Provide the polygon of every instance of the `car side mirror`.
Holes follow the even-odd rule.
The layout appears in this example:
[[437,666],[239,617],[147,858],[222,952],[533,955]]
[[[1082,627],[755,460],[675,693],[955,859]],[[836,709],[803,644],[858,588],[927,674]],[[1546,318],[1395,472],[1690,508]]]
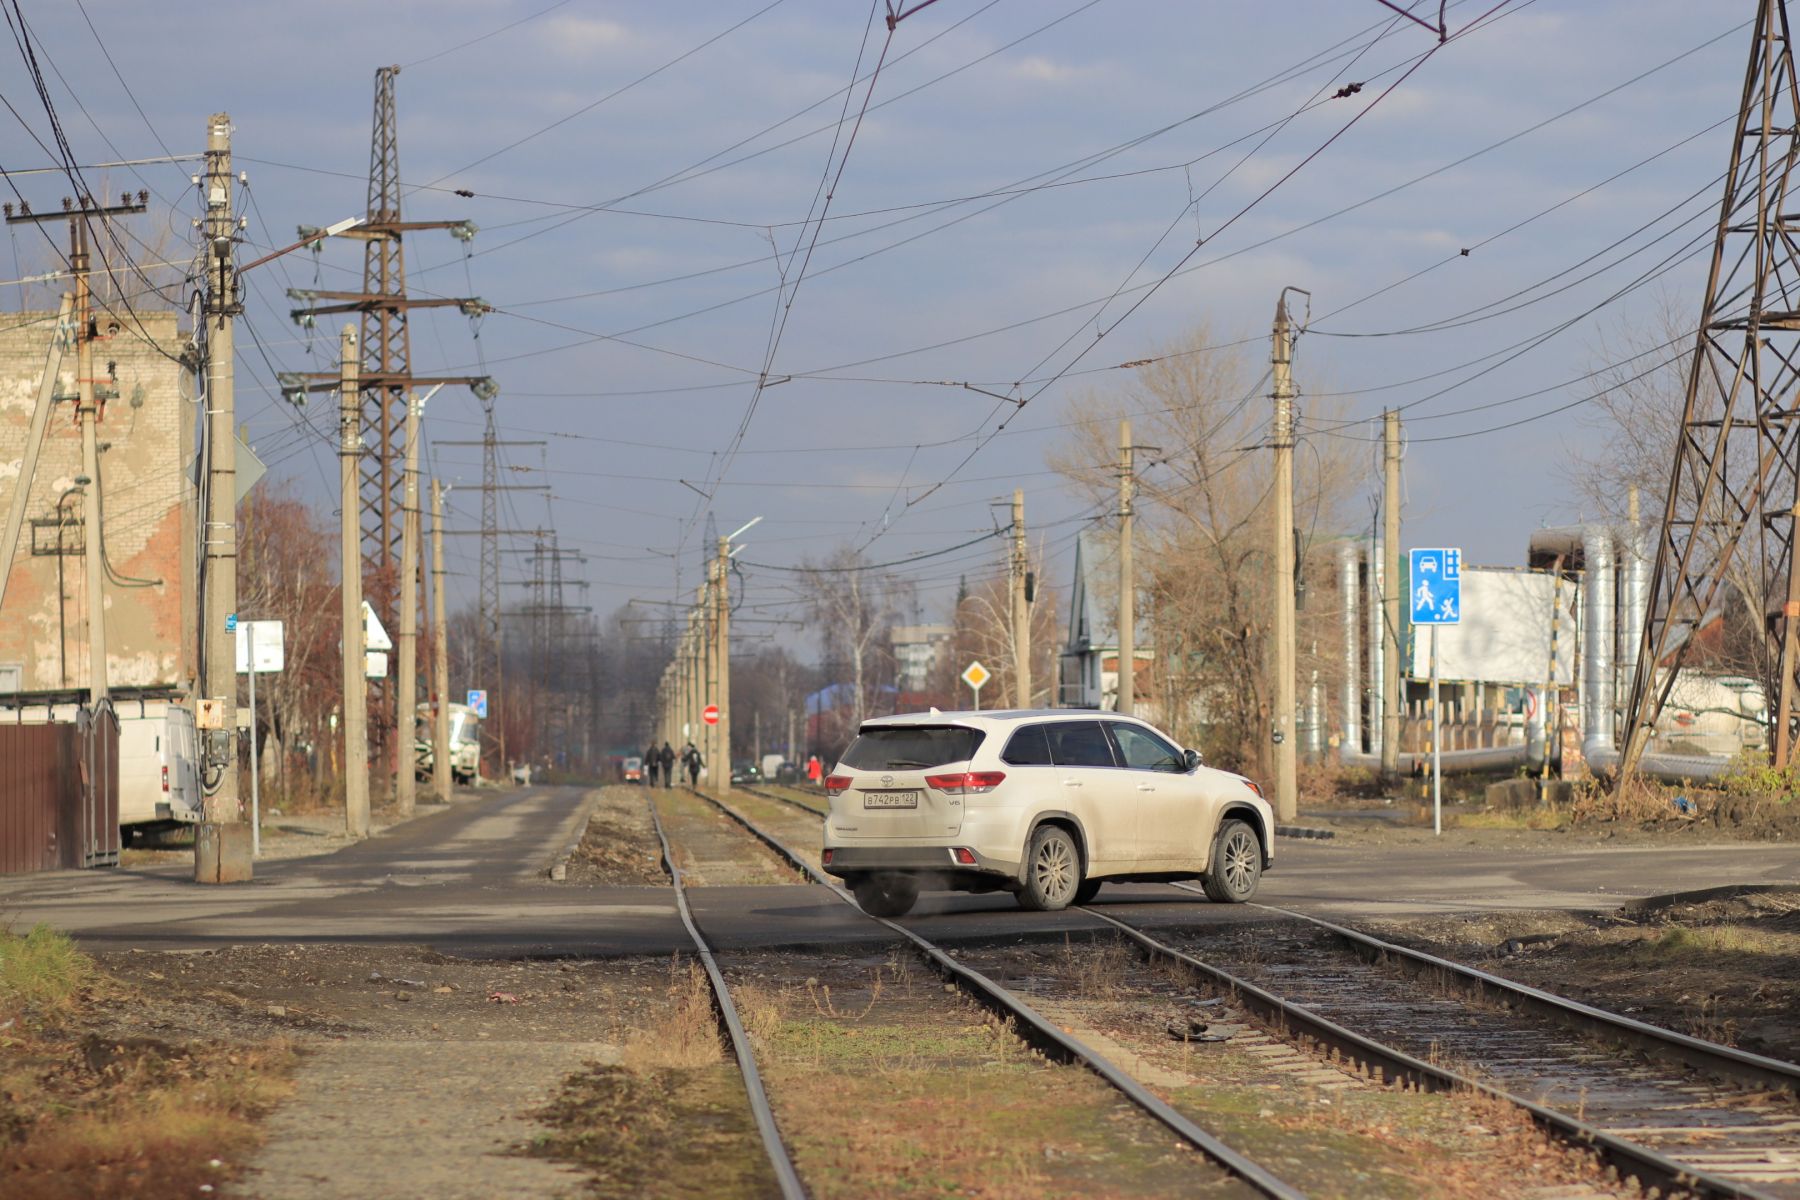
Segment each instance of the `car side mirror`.
[[1191,773],[1199,768],[1202,764],[1202,755],[1196,750],[1188,749],[1184,751],[1184,762],[1186,770]]

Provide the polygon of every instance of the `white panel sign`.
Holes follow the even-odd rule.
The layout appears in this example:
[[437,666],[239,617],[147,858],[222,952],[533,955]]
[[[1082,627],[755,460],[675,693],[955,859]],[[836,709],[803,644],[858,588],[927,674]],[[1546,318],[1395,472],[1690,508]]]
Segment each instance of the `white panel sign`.
[[251,670],[250,659],[252,640],[254,644],[255,672],[260,673],[274,673],[284,670],[284,627],[281,621],[263,620],[259,621],[238,621],[235,632],[236,672],[242,675]]
[[[1438,671],[1440,680],[1519,684],[1542,684],[1549,681],[1553,607],[1557,607],[1555,577],[1546,572],[1462,566],[1461,573],[1461,622],[1438,627]],[[1566,579],[1561,586],[1555,681],[1568,684],[1573,678],[1577,632],[1574,616],[1577,588]],[[1421,680],[1429,675],[1429,639],[1421,632],[1411,638],[1410,676]]]

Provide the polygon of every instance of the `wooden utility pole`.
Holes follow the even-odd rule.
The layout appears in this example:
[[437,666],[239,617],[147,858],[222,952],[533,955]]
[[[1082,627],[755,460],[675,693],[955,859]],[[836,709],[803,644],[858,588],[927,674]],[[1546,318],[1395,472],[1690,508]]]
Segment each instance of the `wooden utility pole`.
[[1134,460],[1129,418],[1119,421],[1119,514],[1120,526],[1118,556],[1119,569],[1118,628],[1118,678],[1115,708],[1121,714],[1132,715],[1135,703],[1135,576],[1133,552],[1133,520]]
[[345,757],[345,816],[348,835],[365,838],[370,831],[364,624],[362,614],[362,557],[360,549],[359,460],[363,451],[359,386],[360,362],[356,326],[346,325],[341,336],[339,377],[341,520],[341,631]]
[[434,689],[436,695],[433,736],[434,751],[433,780],[434,790],[440,802],[449,803],[453,787],[449,715],[450,693],[448,671],[448,633],[445,597],[445,570],[443,548],[443,485],[435,478],[432,483],[432,542]]
[[1012,534],[1011,605],[1012,610],[1015,704],[1022,709],[1030,708],[1032,691],[1031,668],[1031,636],[1026,584],[1028,565],[1027,543],[1024,520],[1024,501],[1022,489],[1015,489],[1012,502]]
[[1273,568],[1272,727],[1274,778],[1274,805],[1278,820],[1292,820],[1297,813],[1297,773],[1295,731],[1296,690],[1295,609],[1295,534],[1293,516],[1293,436],[1292,329],[1283,293],[1278,302],[1273,328],[1274,417],[1271,439],[1275,456],[1272,564]]
[[1381,760],[1382,776],[1391,780],[1398,775],[1402,720],[1401,693],[1401,650],[1399,633],[1402,616],[1401,600],[1400,493],[1401,431],[1398,410],[1386,410],[1383,415],[1384,477],[1383,525],[1384,575],[1382,594],[1384,655],[1382,687],[1383,703],[1383,726]]
[[718,708],[713,766],[714,794],[724,797],[730,795],[730,730],[729,597],[729,539],[722,535],[717,542],[716,581],[713,597],[715,609],[715,626],[716,686],[713,701]]

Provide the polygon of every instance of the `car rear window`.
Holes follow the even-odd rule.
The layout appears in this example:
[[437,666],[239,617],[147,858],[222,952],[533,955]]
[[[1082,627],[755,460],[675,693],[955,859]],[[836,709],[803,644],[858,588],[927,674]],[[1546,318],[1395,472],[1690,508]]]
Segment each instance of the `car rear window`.
[[1009,740],[1001,758],[1010,765],[1053,765],[1043,725],[1028,725],[1017,730]]
[[900,770],[923,769],[968,761],[985,736],[981,731],[959,726],[908,726],[864,728],[842,756],[841,764],[860,770]]

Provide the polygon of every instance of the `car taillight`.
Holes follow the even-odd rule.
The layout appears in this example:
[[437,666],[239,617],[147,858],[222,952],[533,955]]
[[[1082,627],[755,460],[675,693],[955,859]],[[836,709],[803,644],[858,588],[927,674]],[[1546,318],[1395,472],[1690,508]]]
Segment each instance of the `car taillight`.
[[827,848],[822,851],[822,865],[829,866],[833,859],[834,850]]
[[166,794],[169,792],[168,769],[165,764],[161,769],[161,791]]
[[962,865],[977,865],[977,858],[971,849],[964,847],[958,847],[952,850],[953,861]]
[[825,789],[828,796],[838,796],[849,788],[852,781],[851,777],[836,775],[831,775],[825,781]]
[[928,787],[953,795],[989,793],[1005,779],[1005,773],[997,772],[968,772],[924,777]]

